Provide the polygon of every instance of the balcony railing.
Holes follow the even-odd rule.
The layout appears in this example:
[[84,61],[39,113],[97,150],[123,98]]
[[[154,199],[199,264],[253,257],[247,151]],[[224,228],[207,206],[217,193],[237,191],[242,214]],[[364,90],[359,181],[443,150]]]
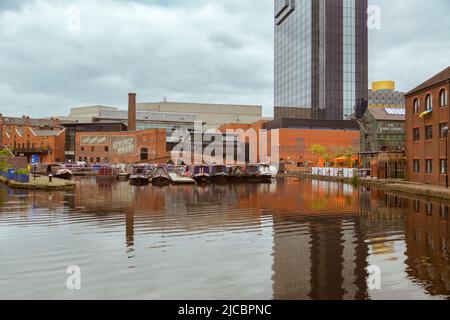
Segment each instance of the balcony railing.
[[36,154],[50,154],[52,150],[50,147],[15,147],[10,148],[14,154],[21,154],[19,153],[27,154],[31,154],[29,153]]

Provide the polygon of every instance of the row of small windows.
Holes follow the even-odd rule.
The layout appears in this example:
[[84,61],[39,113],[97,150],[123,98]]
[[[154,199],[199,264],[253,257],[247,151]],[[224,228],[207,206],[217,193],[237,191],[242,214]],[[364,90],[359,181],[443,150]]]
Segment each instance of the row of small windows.
[[[439,107],[444,107],[448,106],[448,97],[447,93],[444,89],[440,91],[439,96]],[[429,94],[425,97],[425,101],[426,111],[431,110],[432,110],[433,106],[433,102],[431,94]],[[420,100],[416,98],[413,103],[413,109],[415,114],[419,113],[420,105]]]
[[[449,128],[448,127],[448,123],[440,123],[439,126],[439,138],[447,138]],[[427,125],[429,126],[425,126],[425,140],[432,140],[433,138],[433,126],[431,125]],[[420,128],[414,128],[413,131],[413,141],[419,141],[420,139]]]
[[[439,162],[439,173],[442,174],[447,174],[448,170],[448,163],[447,159],[440,159]],[[426,159],[425,162],[425,173],[429,174],[433,173],[433,160],[431,159]],[[421,161],[417,159],[413,160],[413,168],[415,173],[420,173],[421,171]]]
[[[91,146],[90,150],[91,152],[95,152],[96,150],[95,146]],[[104,146],[104,151],[107,152],[109,151],[109,147],[108,146]],[[83,145],[81,148],[81,151],[85,151],[85,147]]]
[[[444,219],[448,219],[449,207],[443,204],[441,205],[440,206],[440,218]],[[427,202],[429,203],[425,203],[425,208],[427,216],[428,215],[433,215],[433,203]],[[414,208],[415,212],[419,213],[421,210],[421,201],[419,200],[415,200],[414,203]]]

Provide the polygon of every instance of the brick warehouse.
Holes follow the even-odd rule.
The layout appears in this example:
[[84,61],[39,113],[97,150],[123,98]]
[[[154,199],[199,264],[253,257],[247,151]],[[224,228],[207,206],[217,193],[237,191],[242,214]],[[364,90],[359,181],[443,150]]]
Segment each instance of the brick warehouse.
[[136,93],[129,93],[128,98],[128,131],[124,132],[77,132],[75,135],[75,159],[79,161],[84,161],[90,164],[112,164],[125,163],[154,162],[160,159],[167,158],[166,143],[167,130],[163,129],[156,129],[136,130]]
[[448,105],[450,86],[450,66],[444,70],[406,94],[406,145],[408,164],[408,177],[412,181],[445,186],[448,178],[448,155],[450,151],[448,128],[450,121],[450,115]]
[[5,146],[12,151],[15,156],[27,157],[28,164],[33,156],[38,156],[41,163],[51,163],[64,161],[65,156],[64,146],[65,148],[65,129],[62,127],[57,119],[33,119],[27,116],[19,117],[3,117],[0,113],[0,144]]
[[102,132],[80,133],[76,133],[75,150],[75,157],[77,161],[84,161],[90,164],[103,164],[134,163],[151,161],[166,157],[166,129],[148,129],[147,130],[120,132]]

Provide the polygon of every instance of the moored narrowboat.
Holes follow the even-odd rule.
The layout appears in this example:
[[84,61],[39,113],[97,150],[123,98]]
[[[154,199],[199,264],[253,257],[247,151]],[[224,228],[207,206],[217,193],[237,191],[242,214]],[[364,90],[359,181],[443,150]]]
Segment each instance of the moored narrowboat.
[[169,174],[167,170],[164,166],[158,166],[153,173],[151,181],[154,186],[162,187],[170,185],[172,180],[171,179]]
[[197,165],[194,167],[193,174],[193,179],[198,183],[206,183],[210,181],[210,170],[209,166],[205,165]]
[[140,186],[148,185],[149,183],[149,179],[150,179],[148,171],[146,167],[141,165],[135,165],[137,166],[133,166],[132,171],[129,178],[130,182],[131,185]]
[[210,178],[211,176],[211,182],[216,183],[224,183],[228,182],[228,174],[229,168],[224,165],[212,165],[211,168],[211,173]]

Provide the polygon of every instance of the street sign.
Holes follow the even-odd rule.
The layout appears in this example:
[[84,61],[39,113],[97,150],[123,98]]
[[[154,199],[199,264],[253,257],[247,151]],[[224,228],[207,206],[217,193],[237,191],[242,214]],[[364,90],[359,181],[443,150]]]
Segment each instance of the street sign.
[[38,155],[32,155],[31,159],[31,163],[33,164],[37,164],[40,163],[40,156]]

